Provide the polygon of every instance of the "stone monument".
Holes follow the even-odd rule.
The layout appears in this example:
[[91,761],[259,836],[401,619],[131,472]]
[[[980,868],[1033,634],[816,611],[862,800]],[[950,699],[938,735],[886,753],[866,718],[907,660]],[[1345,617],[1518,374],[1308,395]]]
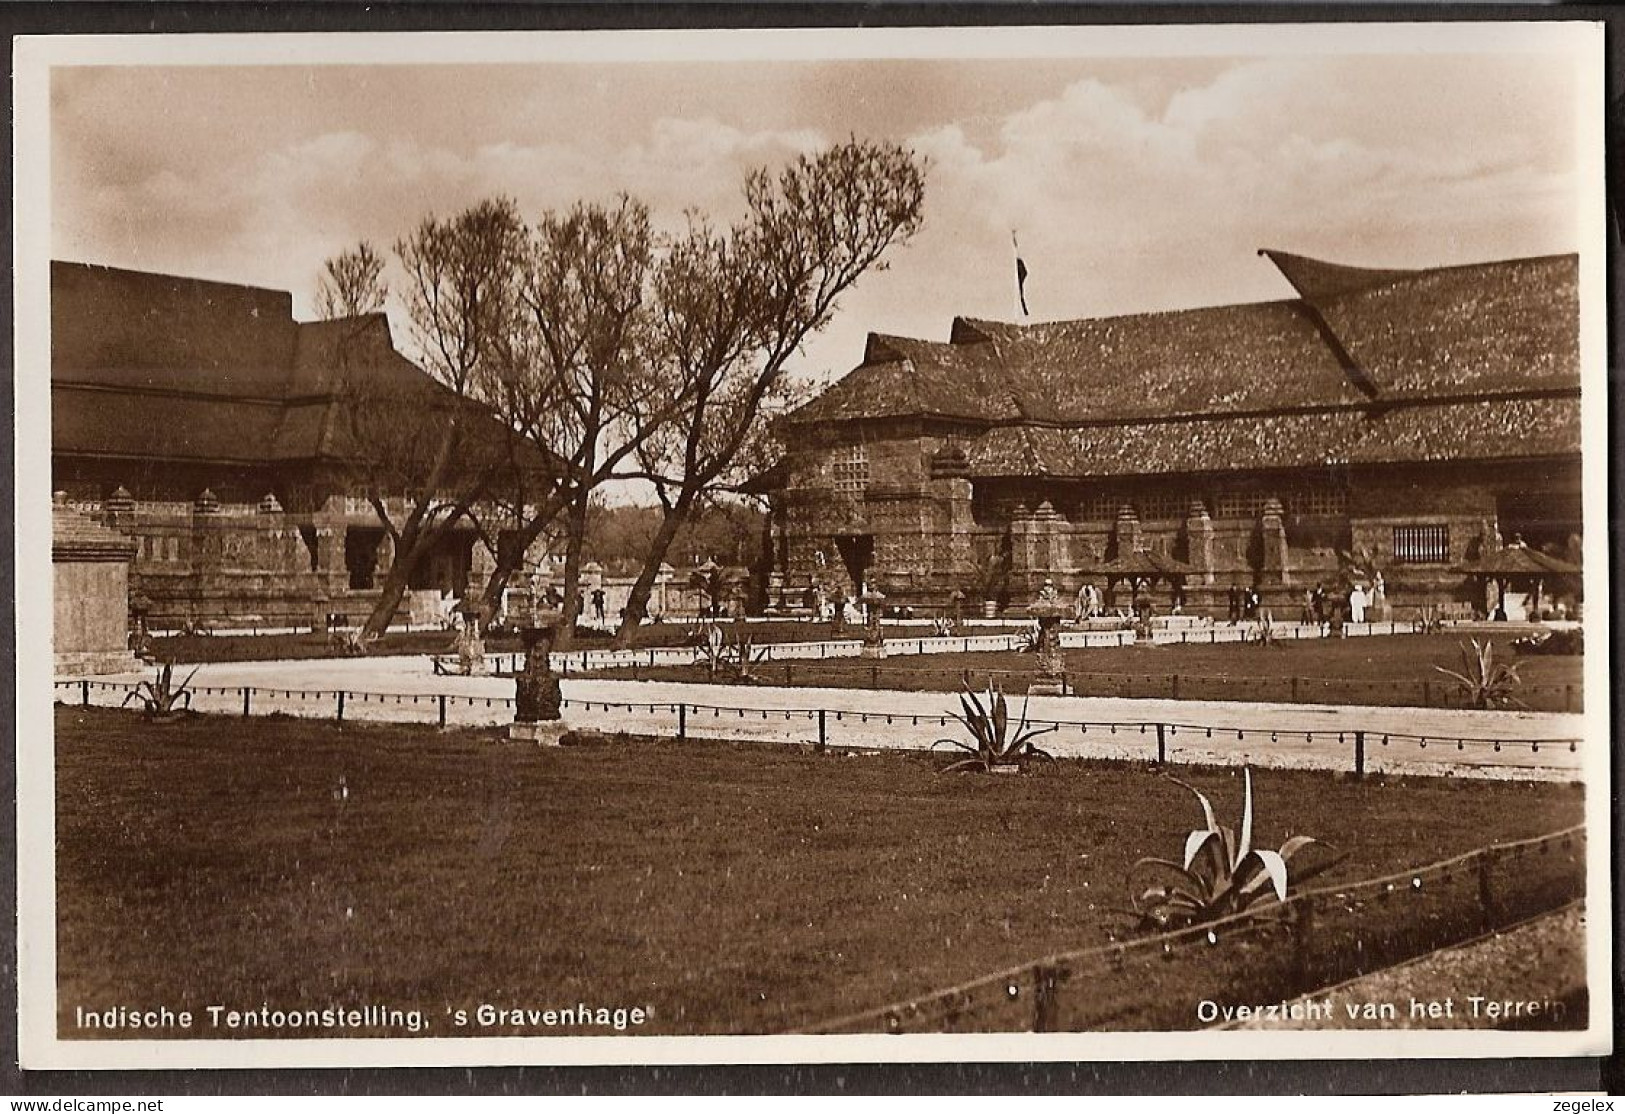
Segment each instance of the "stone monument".
[[509,727],[509,738],[551,746],[558,745],[567,728],[561,716],[562,697],[559,676],[551,670],[550,656],[563,616],[559,610],[545,608],[527,599],[523,615],[519,617],[519,633],[525,652],[524,666],[516,676],[515,720]]
[[1038,624],[1037,665],[1038,677],[1029,685],[1028,694],[1045,695],[1065,695],[1064,673],[1065,665],[1060,639],[1060,622],[1072,611],[1062,600],[1052,579],[1047,578],[1028,611]]
[[863,593],[859,600],[865,606],[865,624],[860,657],[879,659],[886,657],[884,633],[882,625],[882,606],[886,597],[875,588]]
[[482,636],[480,608],[476,602],[465,598],[456,609],[462,621],[457,631],[456,646],[459,674],[470,676],[481,676],[489,673]]

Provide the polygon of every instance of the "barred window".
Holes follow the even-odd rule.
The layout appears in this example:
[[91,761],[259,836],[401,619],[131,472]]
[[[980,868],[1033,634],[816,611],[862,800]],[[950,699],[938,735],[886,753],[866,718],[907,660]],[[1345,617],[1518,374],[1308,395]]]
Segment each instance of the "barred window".
[[1223,518],[1253,518],[1261,515],[1267,496],[1261,492],[1226,491],[1218,493],[1214,501],[1215,509],[1214,517]]
[[1395,526],[1392,531],[1394,561],[1401,563],[1443,563],[1450,560],[1449,527],[1443,524]]
[[1085,521],[1114,521],[1123,501],[1120,497],[1108,492],[1094,492],[1087,495],[1081,500],[1078,510],[1078,519]]
[[1151,495],[1144,495],[1134,500],[1138,517],[1143,521],[1152,520],[1183,519],[1188,511],[1193,497],[1187,494],[1163,492]]
[[866,490],[869,479],[869,467],[865,445],[857,444],[833,450],[830,456],[830,464],[833,492],[846,494],[861,494]]
[[1347,514],[1347,493],[1345,489],[1333,487],[1317,487],[1287,493],[1286,508],[1288,514],[1306,516],[1341,516]]

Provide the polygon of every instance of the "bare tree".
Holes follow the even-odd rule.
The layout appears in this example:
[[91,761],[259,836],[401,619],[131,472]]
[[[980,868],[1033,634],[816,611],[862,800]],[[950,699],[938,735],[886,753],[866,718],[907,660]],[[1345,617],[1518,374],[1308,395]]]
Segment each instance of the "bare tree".
[[355,317],[382,311],[388,298],[388,287],[383,277],[385,260],[369,242],[364,241],[326,260],[317,288],[317,314],[327,320]]
[[510,430],[481,400],[496,372],[492,338],[503,333],[515,310],[515,287],[524,245],[524,230],[511,200],[484,201],[447,220],[428,217],[394,248],[407,277],[405,300],[419,355],[431,379],[390,369],[351,367],[347,375],[345,414],[357,477],[389,539],[393,555],[364,631],[371,634],[385,630],[414,574],[457,525],[467,523],[473,507],[513,473],[515,459]]
[[687,384],[687,404],[678,416],[640,440],[644,477],[653,482],[665,514],[635,582],[617,636],[617,645],[627,645],[646,611],[656,574],[681,526],[704,501],[737,482],[736,470],[765,435],[769,414],[794,396],[786,381],[785,365],[809,335],[827,326],[842,294],[867,271],[884,269],[883,255],[893,244],[908,240],[919,227],[924,193],[924,168],[904,147],[852,140],[814,156],[803,156],[777,174],[759,169],[745,181],[747,217],[727,234],[719,234],[700,218],[692,218],[686,236],[671,247],[656,275],[653,352],[673,381]]
[[545,213],[529,240],[516,297],[517,315],[502,342],[501,373],[486,395],[515,430],[548,456],[555,466],[548,495],[516,509],[516,526],[486,586],[485,601],[491,607],[528,548],[563,516],[565,621],[560,644],[566,644],[579,612],[577,595],[590,502],[596,490],[679,403],[682,392],[659,380],[643,354],[648,327],[646,297],[654,243],[645,206],[623,195],[614,207],[580,203],[566,213]]

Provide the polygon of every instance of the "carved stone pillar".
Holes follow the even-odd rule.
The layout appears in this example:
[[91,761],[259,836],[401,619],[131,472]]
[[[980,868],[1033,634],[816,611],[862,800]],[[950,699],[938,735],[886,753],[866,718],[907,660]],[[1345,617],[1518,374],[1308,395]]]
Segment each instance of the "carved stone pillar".
[[1214,542],[1212,521],[1202,501],[1198,499],[1192,501],[1186,520],[1188,563],[1197,570],[1196,582],[1202,584],[1214,584]]
[[1272,495],[1265,501],[1260,518],[1260,530],[1262,538],[1262,550],[1261,579],[1266,583],[1290,585],[1291,581],[1286,534],[1284,526],[1284,509],[1280,499]]

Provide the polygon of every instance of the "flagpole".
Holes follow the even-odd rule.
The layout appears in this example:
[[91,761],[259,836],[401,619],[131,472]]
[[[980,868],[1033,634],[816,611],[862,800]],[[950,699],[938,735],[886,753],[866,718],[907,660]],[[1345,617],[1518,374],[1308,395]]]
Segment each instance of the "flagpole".
[[1016,230],[1012,229],[1012,246],[1015,257],[1016,271],[1016,305],[1020,318],[1024,320],[1030,317],[1025,297],[1025,282],[1028,272],[1020,253],[1019,244]]

